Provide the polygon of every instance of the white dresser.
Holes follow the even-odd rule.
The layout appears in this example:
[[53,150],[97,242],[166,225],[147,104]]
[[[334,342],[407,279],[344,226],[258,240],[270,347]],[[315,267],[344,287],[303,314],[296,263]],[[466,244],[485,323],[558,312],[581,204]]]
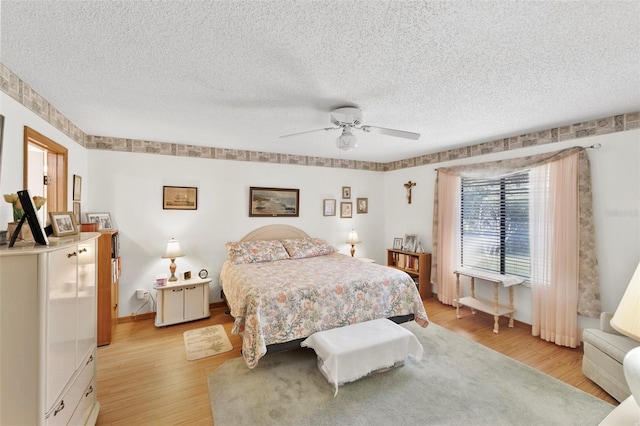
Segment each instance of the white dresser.
[[49,246],[17,245],[11,249],[0,245],[0,425],[42,425],[95,424],[99,409],[96,394],[96,332],[97,328],[96,275],[96,243],[99,233],[84,233],[63,239],[51,238]]

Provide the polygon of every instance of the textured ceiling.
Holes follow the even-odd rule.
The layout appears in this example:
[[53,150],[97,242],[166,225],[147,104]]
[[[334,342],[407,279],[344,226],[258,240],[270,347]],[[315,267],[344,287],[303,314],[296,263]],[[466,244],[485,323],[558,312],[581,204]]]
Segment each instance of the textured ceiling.
[[[386,162],[537,130],[640,110],[640,1],[422,1],[416,2],[380,1],[0,1],[1,36],[0,60],[87,134],[303,155]],[[339,132],[319,132],[282,140],[277,136],[330,126],[329,110],[349,104],[362,108],[365,124],[422,133],[418,142],[358,132],[359,148],[344,153],[334,146]]]

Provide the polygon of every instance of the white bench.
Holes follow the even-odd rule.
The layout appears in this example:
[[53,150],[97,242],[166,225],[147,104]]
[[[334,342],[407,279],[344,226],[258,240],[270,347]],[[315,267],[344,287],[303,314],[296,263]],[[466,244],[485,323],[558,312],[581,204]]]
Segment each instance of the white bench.
[[376,371],[400,365],[410,356],[417,361],[422,360],[423,348],[415,335],[408,330],[387,319],[378,319],[315,333],[302,342],[301,346],[314,349],[318,357],[318,365],[320,370],[325,377],[335,388],[335,397],[339,385],[354,381]]

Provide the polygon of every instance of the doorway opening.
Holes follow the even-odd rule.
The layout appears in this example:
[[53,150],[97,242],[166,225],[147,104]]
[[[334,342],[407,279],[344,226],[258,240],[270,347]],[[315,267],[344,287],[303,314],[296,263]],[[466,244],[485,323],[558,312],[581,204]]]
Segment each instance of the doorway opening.
[[38,212],[41,223],[45,224],[48,220],[48,212],[67,211],[67,165],[68,149],[29,127],[25,126],[24,131],[24,188],[28,189],[32,196],[40,195],[47,198],[47,202]]

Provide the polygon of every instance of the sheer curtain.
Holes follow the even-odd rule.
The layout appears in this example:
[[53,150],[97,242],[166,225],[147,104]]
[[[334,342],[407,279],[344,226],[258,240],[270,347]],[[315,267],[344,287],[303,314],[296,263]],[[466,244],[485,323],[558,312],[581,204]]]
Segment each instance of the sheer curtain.
[[[455,284],[454,271],[459,263],[460,243],[460,177],[443,171],[439,171],[436,180],[436,208],[434,208],[433,240],[433,255],[440,261],[432,262],[432,274],[435,278],[438,290],[438,298],[442,303],[453,305],[455,297]],[[442,238],[436,238],[439,234]]]
[[579,265],[578,261],[579,245],[578,159],[576,154],[530,170],[530,235],[532,306],[532,334],[550,342],[574,348],[580,344],[577,323]]
[[[500,178],[513,173],[531,170],[534,182],[533,192],[537,197],[543,190],[546,195],[533,203],[530,220],[535,229],[530,236],[532,262],[533,334],[558,344],[574,347],[580,342],[577,336],[577,313],[594,318],[600,315],[599,279],[596,257],[589,164],[585,149],[581,147],[574,147],[556,152],[479,164],[458,166],[438,169],[434,202],[432,269],[433,280],[437,287],[439,301],[453,305],[455,296],[455,279],[453,272],[458,265],[460,257],[459,240],[459,229],[460,177],[489,178]],[[540,187],[535,186],[536,182],[545,182],[546,186]]]

